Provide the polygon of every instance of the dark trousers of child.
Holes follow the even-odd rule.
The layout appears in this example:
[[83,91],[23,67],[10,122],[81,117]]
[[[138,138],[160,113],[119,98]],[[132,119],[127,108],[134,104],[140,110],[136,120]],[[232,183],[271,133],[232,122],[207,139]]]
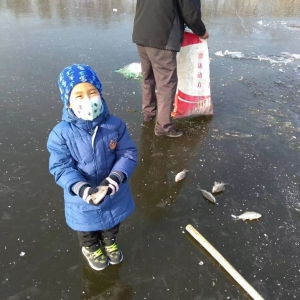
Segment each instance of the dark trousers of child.
[[112,228],[107,230],[93,231],[87,232],[77,231],[78,236],[81,248],[82,247],[89,247],[90,250],[95,251],[100,247],[100,245],[99,240],[105,246],[107,246],[111,245],[115,242],[116,238],[117,235],[119,231],[120,223],[119,223]]

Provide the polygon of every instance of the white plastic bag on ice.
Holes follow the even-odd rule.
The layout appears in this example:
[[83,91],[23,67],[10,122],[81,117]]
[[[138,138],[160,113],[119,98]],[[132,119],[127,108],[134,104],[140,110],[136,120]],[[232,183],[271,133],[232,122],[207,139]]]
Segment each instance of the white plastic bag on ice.
[[201,40],[198,36],[191,32],[185,31],[184,33],[184,37],[180,52],[178,53],[177,58],[178,85],[174,103],[174,109],[172,113],[172,118],[178,118],[201,115],[213,115],[213,107],[210,90],[210,80],[209,57],[207,40]]
[[124,67],[115,71],[120,74],[121,74],[127,79],[133,78],[136,79],[141,80],[142,78],[141,64],[139,63],[132,63],[128,65],[127,65]]

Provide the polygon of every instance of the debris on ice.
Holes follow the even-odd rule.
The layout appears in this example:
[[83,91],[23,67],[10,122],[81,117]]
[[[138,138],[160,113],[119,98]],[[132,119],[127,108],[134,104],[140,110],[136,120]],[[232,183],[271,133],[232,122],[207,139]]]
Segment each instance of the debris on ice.
[[223,51],[217,51],[215,54],[215,56],[219,56],[222,57],[225,55],[221,52]]
[[137,79],[141,79],[142,77],[141,64],[139,63],[132,63],[128,65],[127,65],[120,69],[116,70],[117,73],[122,74],[125,78],[130,79],[130,78]]

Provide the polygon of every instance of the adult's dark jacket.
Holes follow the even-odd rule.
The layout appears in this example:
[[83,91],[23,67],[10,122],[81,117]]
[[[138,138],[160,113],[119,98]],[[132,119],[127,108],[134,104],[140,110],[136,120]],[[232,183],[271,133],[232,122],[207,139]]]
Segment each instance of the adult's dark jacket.
[[184,25],[185,24],[197,35],[202,36],[205,34],[206,30],[205,26],[201,19],[201,4],[200,0],[137,0],[136,8],[136,12],[132,37],[133,42],[139,45],[168,50],[179,51],[183,39]]

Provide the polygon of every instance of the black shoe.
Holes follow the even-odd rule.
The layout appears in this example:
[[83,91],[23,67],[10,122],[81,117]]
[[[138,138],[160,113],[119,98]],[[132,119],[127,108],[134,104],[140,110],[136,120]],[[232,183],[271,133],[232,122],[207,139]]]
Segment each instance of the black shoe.
[[172,128],[169,132],[161,134],[156,132],[155,133],[156,136],[165,136],[174,138],[175,137],[179,137],[183,135],[183,134],[184,133],[179,130],[175,128]]
[[108,257],[104,254],[100,248],[95,251],[90,251],[88,247],[82,247],[82,252],[88,261],[89,265],[95,270],[102,270],[106,268],[109,264],[109,262]]
[[110,264],[114,265],[119,263],[122,262],[123,258],[123,254],[122,253],[120,249],[119,251],[118,245],[115,243],[111,244],[113,245],[105,246],[105,250]]

